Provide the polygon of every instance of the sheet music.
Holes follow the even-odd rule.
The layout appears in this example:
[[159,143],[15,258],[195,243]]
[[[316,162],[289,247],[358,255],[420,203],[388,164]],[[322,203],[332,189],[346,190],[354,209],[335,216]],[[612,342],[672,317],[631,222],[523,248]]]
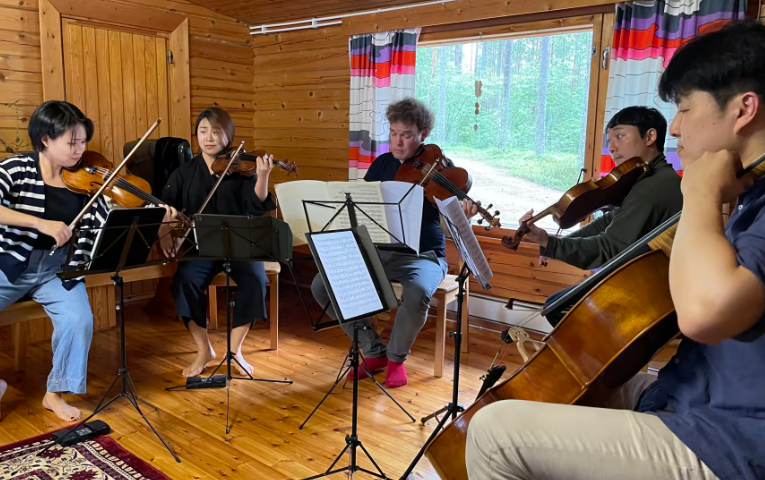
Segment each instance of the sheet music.
[[[381,191],[385,203],[401,203],[399,215],[399,205],[386,205],[385,209],[389,227],[388,231],[392,234],[388,242],[393,243],[405,242],[407,246],[413,250],[419,255],[419,251],[424,197],[424,188],[418,185],[412,189],[413,185],[405,182],[390,181],[381,183]],[[403,217],[403,226],[400,218]]]
[[[352,200],[356,203],[368,202],[383,203],[383,196],[381,190],[381,182],[328,182],[327,187],[329,199],[335,201],[346,201],[346,193],[351,193]],[[370,236],[375,243],[390,243],[390,236],[384,231],[389,229],[384,205],[358,205],[355,210],[357,225],[367,225]],[[331,228],[339,230],[351,228],[350,219],[346,208],[333,221]],[[385,229],[378,227],[367,215]],[[336,206],[337,210],[342,208],[341,204]]]
[[383,306],[353,233],[349,231],[340,231],[318,234],[311,236],[317,254],[325,273],[325,279],[329,284],[336,300],[341,319],[351,319],[382,310]]
[[436,204],[440,212],[448,221],[446,222],[451,232],[456,245],[471,271],[485,288],[493,276],[493,272],[491,270],[459,201],[455,196],[443,201],[436,199]]
[[[306,244],[306,235],[309,231],[305,210],[302,200],[329,200],[326,182],[311,180],[301,180],[276,184],[275,189],[279,202],[279,207],[284,221],[288,223],[293,234],[293,246]],[[328,208],[313,204],[307,204],[306,208],[311,222],[311,230],[315,232],[320,231],[332,217],[335,211],[334,204]]]
[[[306,203],[304,208],[303,200],[320,202],[325,201],[345,201],[345,192],[350,192],[354,202],[398,203],[413,185],[400,182],[327,182],[303,180],[277,184],[275,188],[282,217],[290,226],[293,236],[293,245],[301,245],[306,243],[306,235],[309,231],[306,215],[306,209],[311,222],[311,231],[316,232],[321,231],[341,205]],[[424,196],[422,188],[418,186],[402,201],[403,228],[397,205],[359,205],[355,212],[358,224],[367,226],[372,240],[379,244],[399,243],[398,239],[405,240],[407,245],[418,253]],[[335,230],[351,228],[347,213],[344,210],[326,230]],[[390,236],[357,209],[362,210],[395,236]]]

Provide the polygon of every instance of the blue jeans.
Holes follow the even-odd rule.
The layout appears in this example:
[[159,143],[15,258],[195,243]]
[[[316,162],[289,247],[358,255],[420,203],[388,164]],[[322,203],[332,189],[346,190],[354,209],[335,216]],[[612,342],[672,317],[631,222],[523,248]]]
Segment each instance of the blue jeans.
[[60,393],[84,394],[86,390],[87,362],[93,331],[93,317],[84,282],[67,291],[63,286],[62,281],[56,274],[61,271],[66,258],[66,248],[61,248],[51,257],[48,250],[32,250],[27,268],[14,283],[9,282],[4,273],[0,270],[0,311],[26,296],[42,305],[53,323],[52,347],[53,355],[53,367],[48,377],[47,392]]
[[[379,254],[389,280],[399,282],[402,287],[401,305],[398,309],[387,347],[366,319],[362,323],[370,328],[359,331],[359,347],[367,358],[381,357],[387,355],[388,359],[395,362],[406,361],[416,337],[426,322],[431,298],[446,275],[448,267],[444,258],[438,258],[431,252],[426,252],[418,256],[411,254],[381,250]],[[316,275],[312,284],[313,295],[323,309],[329,298],[320,275]],[[354,325],[341,326],[349,336],[353,335]],[[326,313],[333,319],[337,318],[331,304]]]

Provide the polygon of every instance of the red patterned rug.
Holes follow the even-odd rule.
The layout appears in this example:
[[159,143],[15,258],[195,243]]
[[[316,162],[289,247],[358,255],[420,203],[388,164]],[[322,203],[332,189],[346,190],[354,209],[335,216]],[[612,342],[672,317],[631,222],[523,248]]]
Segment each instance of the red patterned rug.
[[167,476],[120,446],[116,441],[106,435],[63,449],[58,445],[51,448],[40,457],[36,455],[50,443],[52,432],[40,436],[0,447],[0,479],[7,480],[171,480]]

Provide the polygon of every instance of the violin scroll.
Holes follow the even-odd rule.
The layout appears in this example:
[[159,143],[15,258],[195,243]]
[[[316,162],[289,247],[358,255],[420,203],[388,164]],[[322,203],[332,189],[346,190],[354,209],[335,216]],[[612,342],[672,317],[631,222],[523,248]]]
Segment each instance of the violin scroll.
[[[478,213],[483,217],[477,220],[477,224],[482,225],[484,229],[488,231],[492,228],[497,228],[501,227],[499,216],[501,211],[495,210],[492,215],[489,211],[493,206],[493,204],[489,204],[486,208],[478,207]],[[483,225],[484,220],[487,220],[487,225]]]

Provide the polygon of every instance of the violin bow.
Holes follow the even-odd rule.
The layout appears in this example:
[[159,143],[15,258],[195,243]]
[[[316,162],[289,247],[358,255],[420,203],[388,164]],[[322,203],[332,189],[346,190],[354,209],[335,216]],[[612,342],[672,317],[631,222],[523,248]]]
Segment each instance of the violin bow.
[[[220,174],[218,179],[212,189],[207,196],[199,210],[196,214],[201,214],[204,210],[229,170],[232,165],[238,157],[240,153],[243,148],[245,142],[246,141],[242,140],[239,146],[233,154],[232,154],[228,164],[221,174]],[[182,239],[185,240],[188,236],[191,231],[191,228],[188,228]]]
[[[69,227],[72,231],[98,198],[99,198],[114,179],[117,178],[119,173],[142,144],[153,132],[158,127],[162,120],[161,118],[158,118],[135,145],[129,153],[123,160],[117,168],[113,169],[112,173],[107,178],[97,192],[93,195],[80,212],[70,224]],[[58,247],[55,243],[50,251],[50,255],[54,254]]]

